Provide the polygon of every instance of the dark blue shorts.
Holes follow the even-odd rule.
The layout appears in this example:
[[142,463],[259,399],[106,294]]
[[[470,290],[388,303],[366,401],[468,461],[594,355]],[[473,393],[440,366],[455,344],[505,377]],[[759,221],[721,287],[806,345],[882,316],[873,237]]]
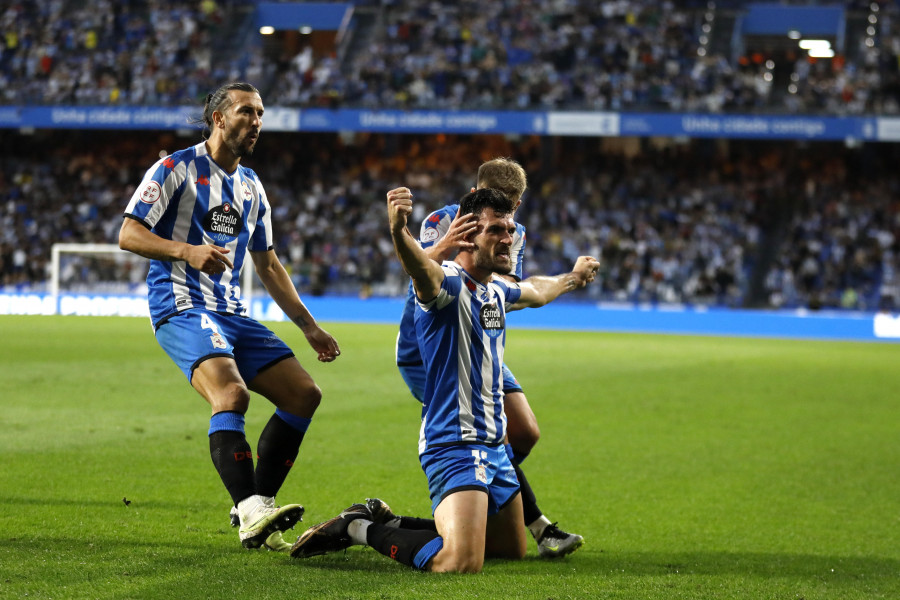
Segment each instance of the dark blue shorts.
[[433,513],[444,498],[455,492],[474,489],[487,491],[489,500],[488,515],[495,514],[510,502],[519,491],[519,483],[512,464],[503,445],[497,446],[471,445],[452,446],[431,448],[420,455],[420,462],[428,480]]
[[282,360],[293,356],[291,349],[269,329],[251,318],[213,312],[200,309],[190,309],[171,316],[156,329],[156,337],[159,344],[190,381],[194,369],[204,360],[215,357],[234,358],[243,381],[249,383],[264,369]]

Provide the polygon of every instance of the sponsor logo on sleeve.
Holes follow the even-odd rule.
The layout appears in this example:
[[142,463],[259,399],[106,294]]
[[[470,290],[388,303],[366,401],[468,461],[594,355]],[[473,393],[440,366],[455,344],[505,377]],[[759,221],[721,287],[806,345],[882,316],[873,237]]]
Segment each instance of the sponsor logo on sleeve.
[[159,183],[155,181],[149,181],[141,192],[140,197],[141,202],[148,204],[152,204],[159,200],[161,196],[161,187]]
[[421,239],[422,243],[435,241],[438,237],[438,233],[436,229],[432,228],[427,228]]

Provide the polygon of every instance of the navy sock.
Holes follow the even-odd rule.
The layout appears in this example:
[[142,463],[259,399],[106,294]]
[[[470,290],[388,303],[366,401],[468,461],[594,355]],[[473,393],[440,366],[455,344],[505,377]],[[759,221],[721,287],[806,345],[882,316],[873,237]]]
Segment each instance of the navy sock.
[[525,526],[529,525],[542,516],[542,512],[537,505],[536,497],[519,465],[514,463],[513,466],[520,484],[520,489],[522,497]]
[[252,452],[243,432],[244,419],[242,414],[227,411],[213,415],[210,422],[209,441],[212,461],[235,505],[246,498],[256,494],[253,466]]
[[435,521],[432,519],[428,519],[405,516],[399,516],[399,528],[412,530],[437,531]]
[[[296,422],[292,423],[286,419],[280,411],[275,411],[260,436],[257,449],[257,463],[255,475],[257,494],[274,497],[282,486],[297,457],[306,430],[303,423],[298,424],[304,429],[298,429]],[[302,418],[289,415],[295,421]],[[308,427],[309,419],[305,419],[305,426]]]
[[424,569],[428,561],[442,548],[442,540],[436,531],[422,530],[399,529],[376,523],[371,523],[367,530],[367,544],[380,553],[405,565],[420,569]]

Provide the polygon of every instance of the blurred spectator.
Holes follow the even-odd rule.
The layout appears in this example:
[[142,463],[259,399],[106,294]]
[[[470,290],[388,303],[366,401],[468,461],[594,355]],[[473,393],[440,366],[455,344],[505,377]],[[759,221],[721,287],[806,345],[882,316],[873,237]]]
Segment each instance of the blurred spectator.
[[[846,51],[833,59],[794,58],[790,82],[775,82],[767,60],[726,55],[709,43],[710,38],[730,39],[733,21],[712,18],[718,9],[700,1],[607,0],[509,0],[502,2],[407,0],[357,3],[380,14],[372,33],[345,55],[336,48],[315,57],[307,46],[294,56],[267,58],[252,19],[244,18],[253,7],[253,0],[138,0],[73,3],[57,0],[10,3],[0,16],[5,36],[0,62],[0,102],[7,104],[117,104],[160,105],[191,104],[224,79],[249,80],[261,88],[270,106],[531,110],[535,109],[626,110],[667,110],[687,112],[823,112],[832,114],[893,113],[900,111],[900,29],[896,2],[846,3],[847,10],[876,15],[871,34],[848,29]],[[741,3],[718,2],[722,13],[739,11]]]
[[[603,301],[785,307],[874,309],[897,301],[900,218],[900,182],[894,168],[898,151],[848,150],[841,145],[824,143],[803,150],[781,142],[714,150],[702,142],[643,148],[637,154],[602,147],[600,139],[561,144],[551,156],[542,156],[539,138],[524,138],[513,145],[503,137],[291,135],[270,133],[247,163],[264,178],[280,227],[275,233],[275,246],[295,283],[304,293],[401,294],[407,281],[395,260],[382,218],[383,192],[402,183],[413,188],[419,202],[413,220],[419,223],[431,209],[457,200],[471,185],[471,164],[493,156],[510,155],[521,161],[530,174],[530,184],[517,218],[528,227],[526,267],[529,274],[562,272],[579,254],[602,255],[602,282],[579,295]],[[124,203],[149,160],[182,143],[173,134],[96,132],[87,140],[78,131],[8,136],[0,152],[0,285],[43,287],[53,242],[115,242]],[[103,268],[125,269],[116,276],[125,283],[135,279],[131,264]],[[75,282],[88,270],[69,273]]]

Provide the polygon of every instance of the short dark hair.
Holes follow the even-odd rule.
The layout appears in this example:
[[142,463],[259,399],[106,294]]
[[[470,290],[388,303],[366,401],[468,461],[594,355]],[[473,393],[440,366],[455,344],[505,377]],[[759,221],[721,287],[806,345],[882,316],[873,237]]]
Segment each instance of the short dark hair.
[[235,90],[259,94],[259,90],[247,82],[233,82],[222,85],[214,92],[207,95],[205,102],[202,116],[194,121],[203,125],[202,138],[207,140],[211,132],[213,124],[212,116],[215,111],[224,111],[232,104],[228,96],[230,91]]
[[515,208],[515,202],[510,199],[504,194],[497,190],[489,188],[483,188],[469,193],[461,198],[459,212],[462,214],[473,214],[477,216],[486,208],[490,208],[497,213],[504,214],[510,214],[514,212]]

